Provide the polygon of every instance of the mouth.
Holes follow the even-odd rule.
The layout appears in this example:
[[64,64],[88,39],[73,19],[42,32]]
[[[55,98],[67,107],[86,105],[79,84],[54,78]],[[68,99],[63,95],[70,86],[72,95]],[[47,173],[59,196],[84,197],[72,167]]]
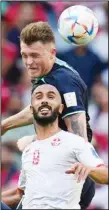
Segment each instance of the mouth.
[[41,114],[47,113],[52,110],[50,106],[43,106],[39,107],[39,112],[43,113]]
[[39,67],[35,67],[37,68],[29,68],[28,70],[32,73],[37,72],[39,69]]
[[38,70],[38,68],[31,68],[33,69],[29,69],[29,71],[34,72]]

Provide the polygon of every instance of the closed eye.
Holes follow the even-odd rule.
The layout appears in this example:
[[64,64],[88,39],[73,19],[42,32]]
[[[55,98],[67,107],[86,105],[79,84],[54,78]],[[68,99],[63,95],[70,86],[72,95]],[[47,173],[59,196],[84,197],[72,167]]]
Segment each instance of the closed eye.
[[42,94],[38,94],[34,97],[37,99],[41,99],[42,98]]
[[56,97],[54,95],[50,95],[48,96],[50,99],[54,99]]
[[42,97],[41,96],[37,96],[36,99],[41,99]]
[[48,98],[54,99],[56,96],[55,92],[51,91],[49,91],[48,94]]

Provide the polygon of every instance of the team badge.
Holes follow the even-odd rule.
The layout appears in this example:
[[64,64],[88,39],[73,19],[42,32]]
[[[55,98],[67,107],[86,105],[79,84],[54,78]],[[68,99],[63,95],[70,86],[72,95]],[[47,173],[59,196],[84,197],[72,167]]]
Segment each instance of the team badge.
[[60,145],[60,139],[59,138],[55,138],[51,143],[52,146],[56,146]]

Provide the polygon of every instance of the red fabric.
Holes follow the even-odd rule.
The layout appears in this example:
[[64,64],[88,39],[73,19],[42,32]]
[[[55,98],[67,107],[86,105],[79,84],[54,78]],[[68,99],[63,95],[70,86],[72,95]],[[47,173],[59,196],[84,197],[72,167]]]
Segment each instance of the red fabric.
[[37,3],[36,7],[34,7],[34,19],[36,20],[47,21],[47,14],[42,5]]
[[11,24],[13,25],[17,17],[18,11],[19,13],[19,8],[20,4],[19,3],[15,3],[17,4],[11,5],[9,6],[6,11],[4,17],[5,15],[6,20]]
[[2,188],[5,184],[5,182],[7,175],[8,171],[7,173],[7,169],[3,169],[1,173],[1,186]]
[[[20,12],[20,8],[22,4],[20,3],[16,3],[14,4],[9,6],[6,11],[5,15],[4,15],[6,19],[10,24],[10,25],[14,25],[17,20],[18,16]],[[37,21],[39,20],[46,21],[47,19],[47,15],[42,5],[38,3],[37,2],[35,7],[34,5],[33,16],[33,20]]]
[[97,165],[97,168],[102,166],[106,166],[104,164],[101,164]]
[[10,59],[13,60],[17,57],[18,53],[18,49],[17,49],[16,45],[8,41],[4,41],[2,44],[2,53],[4,57],[5,55],[6,59]]
[[4,184],[8,184],[12,182],[16,182],[17,183],[19,178],[19,174],[20,174],[18,171],[14,172],[10,179],[9,178],[8,182],[9,183],[5,183],[8,175],[9,174],[9,170],[5,169],[2,169],[1,176],[1,186],[3,187],[6,185]]
[[13,174],[10,181],[16,182],[14,181],[18,182],[20,172],[19,174],[19,172],[15,172],[17,173]]
[[98,145],[99,149],[103,150],[107,150],[108,148],[108,136],[104,134],[102,134],[94,133],[95,138]]
[[1,94],[1,110],[2,114],[5,113],[6,113],[7,109],[11,94],[11,91],[10,93],[8,82],[7,82],[3,80],[2,83],[1,91],[2,89]]

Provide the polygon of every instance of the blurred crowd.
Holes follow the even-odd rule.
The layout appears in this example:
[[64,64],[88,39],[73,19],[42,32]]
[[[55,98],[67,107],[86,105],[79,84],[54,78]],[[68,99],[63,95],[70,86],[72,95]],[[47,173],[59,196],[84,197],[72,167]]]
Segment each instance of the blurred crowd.
[[[21,60],[19,38],[20,32],[25,25],[31,22],[41,20],[49,22],[55,34],[57,51],[57,57],[66,61],[78,71],[88,87],[89,95],[89,111],[91,119],[91,126],[93,130],[93,143],[97,151],[103,159],[106,164],[108,159],[108,20],[108,2],[81,2],[69,2],[55,1],[53,2],[41,1],[31,2],[33,1],[19,2],[5,1],[1,3],[2,20],[2,72],[2,77],[1,81],[2,85],[1,103],[2,119],[19,112],[27,105],[30,103],[31,91],[31,83],[25,70]],[[57,30],[57,23],[60,13],[66,8],[73,5],[77,5],[78,4],[87,6],[94,11],[99,23],[99,30],[95,39],[87,46],[78,46],[67,44],[60,36]],[[19,177],[20,161],[20,157],[21,155],[17,148],[16,143],[19,137],[19,134],[27,135],[24,129],[24,134],[20,128],[15,132],[10,130],[2,139],[2,157],[1,161],[2,171],[2,177],[1,182],[2,186],[2,190],[8,189],[17,185],[18,175]],[[89,209],[108,209],[108,191],[107,186],[96,185],[96,193]],[[33,132],[32,128],[28,129],[28,135]]]

